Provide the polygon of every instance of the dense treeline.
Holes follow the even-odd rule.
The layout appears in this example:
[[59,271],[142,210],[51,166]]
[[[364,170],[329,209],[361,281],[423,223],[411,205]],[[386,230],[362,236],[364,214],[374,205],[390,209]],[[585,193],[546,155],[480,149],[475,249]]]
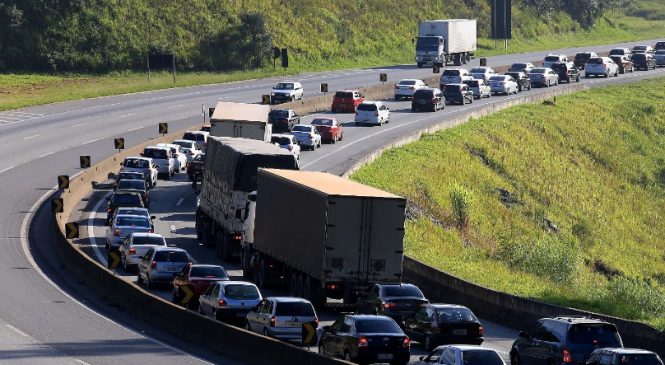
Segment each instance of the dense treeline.
[[[105,72],[111,70],[138,69],[145,68],[147,55],[161,56],[175,54],[178,68],[188,70],[234,70],[260,67],[270,61],[270,49],[273,45],[289,47],[291,55],[306,62],[329,61],[369,56],[377,57],[397,52],[412,52],[411,38],[414,34],[416,19],[451,18],[455,17],[478,18],[480,35],[487,35],[489,30],[489,0],[423,0],[419,1],[387,0],[349,0],[342,2],[323,0],[71,0],[0,0],[0,70],[65,71]],[[515,0],[514,5],[514,33],[526,37],[556,31],[563,32],[589,27],[608,6],[627,2],[631,0]]]

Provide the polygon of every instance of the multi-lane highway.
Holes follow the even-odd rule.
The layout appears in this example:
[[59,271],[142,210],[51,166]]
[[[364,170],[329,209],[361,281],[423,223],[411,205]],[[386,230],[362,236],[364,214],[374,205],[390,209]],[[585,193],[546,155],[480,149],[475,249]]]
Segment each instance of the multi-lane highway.
[[[274,78],[219,85],[213,85],[95,99],[30,108],[15,112],[0,113],[0,232],[3,253],[0,257],[0,269],[4,274],[0,283],[0,361],[15,364],[119,364],[155,361],[161,364],[203,363],[207,361],[218,363],[235,363],[222,355],[212,353],[149,328],[129,313],[118,310],[77,282],[58,261],[54,252],[48,211],[38,210],[39,204],[55,183],[55,176],[61,174],[76,174],[79,155],[92,155],[93,163],[113,154],[111,138],[123,135],[130,146],[155,136],[157,122],[169,121],[171,131],[191,125],[202,118],[200,111],[202,103],[211,106],[219,99],[248,102],[257,101],[278,79]],[[334,146],[326,146],[314,152],[303,152],[301,166],[307,169],[317,169],[340,173],[365,153],[409,131],[424,127],[459,112],[465,107],[451,106],[438,113],[409,113],[403,104],[390,105],[393,112],[390,124],[379,128],[346,127],[344,141]],[[409,66],[345,71],[304,75],[293,78],[303,81],[306,97],[314,95],[320,82],[328,82],[330,89],[358,87],[376,83],[379,72],[387,72],[390,80],[429,76],[432,71]],[[546,51],[524,55],[502,56],[488,59],[491,66],[541,59]],[[661,70],[622,76],[617,79],[584,81],[599,84],[639,79],[664,74]],[[611,46],[587,47],[599,51],[608,50]],[[578,49],[561,50],[573,55]],[[477,102],[464,108],[477,107]],[[500,98],[482,101],[492,102]]]

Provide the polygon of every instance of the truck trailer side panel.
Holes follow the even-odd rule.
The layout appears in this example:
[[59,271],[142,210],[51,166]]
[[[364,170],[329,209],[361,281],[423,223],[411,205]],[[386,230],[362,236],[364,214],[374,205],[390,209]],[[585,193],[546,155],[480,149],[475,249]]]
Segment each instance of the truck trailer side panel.
[[450,54],[466,52],[475,52],[477,48],[476,20],[455,20],[447,23],[445,39],[446,38],[447,42],[445,45],[446,53]]
[[268,123],[254,121],[234,120],[211,120],[211,127],[210,134],[213,136],[221,136],[261,140],[269,143],[272,135],[272,124]]

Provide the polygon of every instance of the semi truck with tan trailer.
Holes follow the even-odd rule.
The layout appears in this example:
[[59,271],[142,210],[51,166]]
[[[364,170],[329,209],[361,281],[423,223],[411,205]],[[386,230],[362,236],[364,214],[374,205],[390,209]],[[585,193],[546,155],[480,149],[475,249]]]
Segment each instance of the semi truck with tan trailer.
[[210,119],[211,126],[210,131],[211,136],[242,138],[261,140],[265,142],[270,142],[272,134],[272,125],[268,120],[268,115],[270,111],[270,107],[266,105],[229,102],[219,101],[216,105]]

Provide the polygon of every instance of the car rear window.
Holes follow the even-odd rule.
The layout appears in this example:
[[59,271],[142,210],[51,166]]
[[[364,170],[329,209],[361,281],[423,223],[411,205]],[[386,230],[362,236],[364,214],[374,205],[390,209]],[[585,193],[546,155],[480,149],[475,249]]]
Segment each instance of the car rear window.
[[421,291],[417,287],[408,285],[395,285],[393,286],[388,286],[384,287],[384,295],[388,297],[413,296],[411,297],[424,297]]
[[366,103],[361,103],[357,108],[357,110],[366,111],[376,111],[377,109],[377,108],[376,104]]
[[271,139],[272,144],[273,143],[277,143],[280,145],[289,145],[291,144],[291,140],[289,138],[285,137],[277,137],[273,136]]
[[311,132],[311,128],[309,126],[301,125],[295,125],[292,130],[292,132],[307,132],[307,133]]
[[646,55],[644,54],[633,54],[631,57],[631,59],[636,60],[644,60],[646,59]]
[[143,174],[139,173],[132,173],[124,172],[120,172],[118,175],[118,180],[142,180],[144,179]]
[[464,84],[468,85],[470,87],[478,87],[480,83],[478,80],[468,80],[464,81]]
[[625,50],[621,49],[612,49],[609,54],[612,55],[623,55],[625,54]]
[[413,97],[416,99],[431,99],[433,96],[433,91],[431,90],[419,90],[415,92]]
[[333,120],[331,119],[317,118],[312,121],[311,124],[314,125],[332,126],[333,124]]
[[355,322],[356,327],[356,331],[360,333],[386,333],[403,334],[403,332],[396,323],[392,320],[388,318],[378,318],[374,319],[357,319]]
[[443,76],[460,76],[460,71],[458,70],[445,70],[442,75]]
[[467,350],[462,352],[462,363],[465,365],[502,365],[504,364],[502,360],[498,354],[494,351],[488,350]]
[[111,200],[112,203],[117,205],[120,204],[136,204],[138,205],[140,203],[141,199],[138,195],[132,194],[114,194]]
[[139,227],[150,228],[150,224],[149,220],[144,217],[136,216],[118,216],[116,220],[116,226],[132,226]]
[[550,62],[555,62],[560,60],[560,57],[558,56],[548,56],[543,60]]
[[228,275],[224,269],[224,268],[217,266],[193,266],[190,271],[190,276],[193,277],[217,278],[228,278]]
[[654,53],[656,54],[661,55],[665,54],[665,49],[661,49],[659,50],[658,50]]
[[189,148],[190,150],[193,146],[194,142],[190,141],[174,141],[173,143],[181,146],[182,147]]
[[155,159],[167,159],[167,154],[166,150],[160,149],[145,148],[143,154],[146,158],[147,157]]
[[530,73],[535,74],[543,74],[547,71],[546,70],[545,68],[535,68],[531,70]]
[[448,84],[450,85],[445,85],[444,90],[446,92],[459,93],[460,91],[461,90],[459,85],[452,85]]
[[416,85],[416,81],[414,80],[403,80],[399,82],[399,85]]
[[622,355],[618,355],[619,359],[618,363],[622,364],[631,365],[664,365],[655,354],[624,354]]
[[315,316],[314,310],[311,304],[304,302],[279,302],[276,304],[275,315],[280,316]]
[[145,184],[144,180],[141,180],[135,179],[133,180],[120,180],[117,186],[118,190],[130,189],[145,190]]
[[335,98],[353,98],[353,93],[351,92],[345,92],[339,91],[335,93]]
[[512,65],[511,64],[511,69],[514,70],[520,70],[525,69],[527,65],[523,63],[516,63]]
[[476,322],[478,321],[474,314],[469,309],[465,308],[436,308],[439,318],[440,322]]
[[590,58],[587,63],[592,64],[602,64],[604,63],[602,58]]
[[205,139],[205,134],[187,132],[183,135],[183,139],[185,139],[195,141],[204,141]]
[[241,284],[233,284],[224,286],[224,297],[229,299],[242,300],[250,300],[259,299],[260,297],[258,290],[253,285]]
[[123,163],[123,166],[129,168],[147,168],[149,167],[149,163],[147,160],[139,159],[125,159]]
[[132,240],[134,246],[135,245],[153,245],[166,246],[166,243],[163,237],[155,236],[134,236]]
[[289,111],[287,110],[271,110],[269,113],[269,117],[276,118],[288,118],[289,116]]
[[485,69],[481,68],[472,68],[470,71],[470,73],[485,73]]
[[187,262],[190,260],[186,252],[180,251],[157,251],[154,257],[154,261],[165,262]]
[[620,341],[619,336],[615,327],[608,324],[575,324],[570,329],[568,335],[570,342],[578,344],[591,344],[606,347],[611,347],[620,346]]
[[575,60],[578,61],[583,61],[588,60],[591,56],[591,54],[589,53],[578,53],[577,55],[576,53]]
[[494,76],[490,78],[489,81],[496,82],[502,82],[506,80],[506,77],[504,76]]
[[634,48],[633,46],[633,51],[646,51],[647,47],[648,46],[635,46]]

